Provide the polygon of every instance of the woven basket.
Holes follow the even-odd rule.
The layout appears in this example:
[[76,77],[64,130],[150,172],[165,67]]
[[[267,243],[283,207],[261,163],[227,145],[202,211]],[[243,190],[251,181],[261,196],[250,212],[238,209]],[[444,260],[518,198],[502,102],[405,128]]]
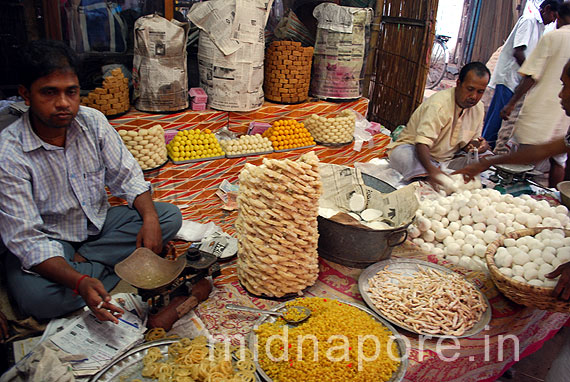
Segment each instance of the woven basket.
[[[488,246],[485,255],[486,260],[491,277],[498,289],[507,297],[518,304],[545,310],[566,313],[570,313],[570,302],[566,302],[551,296],[553,288],[533,286],[527,283],[522,283],[504,275],[500,272],[494,261],[494,256],[498,248],[503,246],[504,240],[508,238],[517,239],[524,236],[533,236],[545,229],[557,229],[542,227],[519,230],[503,235]],[[564,230],[566,236],[570,236],[570,230]]]

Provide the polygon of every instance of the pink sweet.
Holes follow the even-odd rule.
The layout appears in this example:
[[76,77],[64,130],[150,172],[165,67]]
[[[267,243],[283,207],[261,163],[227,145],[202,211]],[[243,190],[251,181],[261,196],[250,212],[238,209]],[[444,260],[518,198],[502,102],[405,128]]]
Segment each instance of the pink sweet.
[[191,105],[192,110],[197,111],[201,111],[206,109],[206,104],[204,103],[196,103],[193,101],[192,100]]
[[191,96],[193,102],[200,103],[206,103],[208,98],[206,93],[202,88],[198,87],[196,88],[191,88],[188,93],[189,93],[190,98]]

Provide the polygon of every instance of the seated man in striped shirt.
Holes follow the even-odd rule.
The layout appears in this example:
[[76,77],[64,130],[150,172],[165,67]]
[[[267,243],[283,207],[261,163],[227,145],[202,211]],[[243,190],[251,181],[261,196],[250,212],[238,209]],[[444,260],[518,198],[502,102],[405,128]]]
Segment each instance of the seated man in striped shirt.
[[[164,242],[171,239],[179,230],[182,220],[181,213],[175,205],[152,202],[149,182],[145,181],[139,165],[123,144],[119,135],[110,125],[103,114],[93,109],[79,106],[78,58],[72,50],[60,41],[34,41],[22,53],[19,93],[30,108],[21,118],[3,130],[0,136],[0,235],[8,251],[5,257],[6,279],[9,290],[21,312],[42,320],[57,317],[87,305],[99,320],[116,322],[123,310],[110,303],[109,291],[120,280],[113,270],[114,265],[142,246],[160,254]],[[129,205],[110,207],[105,187],[114,195],[125,199]]]

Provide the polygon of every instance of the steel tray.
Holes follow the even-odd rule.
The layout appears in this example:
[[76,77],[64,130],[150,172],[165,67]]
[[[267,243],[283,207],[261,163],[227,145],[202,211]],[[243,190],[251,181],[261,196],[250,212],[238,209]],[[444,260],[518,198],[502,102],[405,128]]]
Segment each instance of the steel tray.
[[[375,306],[369,295],[369,284],[368,280],[374,276],[380,271],[385,269],[405,275],[412,275],[418,272],[421,267],[434,269],[443,272],[451,274],[457,274],[457,273],[443,266],[420,260],[398,258],[400,259],[392,259],[381,261],[371,265],[362,272],[358,281],[359,290],[364,300],[369,307],[380,316],[394,325],[413,333],[429,336],[436,338],[445,337],[464,338],[472,336],[484,330],[492,318],[491,306],[486,296],[474,285],[477,290],[482,296],[487,305],[487,309],[482,316],[478,323],[475,324],[473,328],[467,331],[461,336],[440,335],[420,332],[408,326],[384,316]],[[470,281],[463,277],[466,282]]]
[[[106,367],[90,378],[88,382],[120,382],[122,377],[129,381],[133,379],[139,379],[144,382],[156,382],[156,379],[142,377],[141,372],[143,367],[142,360],[149,348],[158,347],[163,355],[168,356],[168,346],[180,340],[180,338],[164,339],[148,342],[132,349],[124,354],[111,364]],[[256,382],[260,382],[259,376],[255,372]]]
[[[401,360],[400,365],[398,369],[387,382],[399,382],[403,380],[409,363],[407,355],[407,351],[406,342],[400,338],[402,337],[393,326],[374,312],[362,305],[338,299],[336,299],[337,301],[357,308],[369,314],[373,319],[387,327],[395,338]],[[254,331],[262,324],[275,322],[277,318],[268,314],[264,314],[255,322],[253,327],[247,337],[248,346],[253,353],[257,355],[255,345],[257,342],[257,337]],[[256,356],[255,359],[255,364],[257,369],[257,373],[264,381],[273,382],[273,380],[267,375],[259,364]],[[287,303],[282,303],[269,310],[276,311],[280,311],[285,309]]]

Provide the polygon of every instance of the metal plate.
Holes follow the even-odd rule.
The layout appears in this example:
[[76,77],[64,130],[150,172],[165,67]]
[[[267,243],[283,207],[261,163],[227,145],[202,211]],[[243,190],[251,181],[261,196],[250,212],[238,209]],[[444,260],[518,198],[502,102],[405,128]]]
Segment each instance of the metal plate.
[[[126,378],[125,380],[129,381],[137,378],[144,382],[156,382],[156,379],[142,377],[141,372],[143,368],[142,360],[145,355],[147,350],[153,347],[158,347],[164,356],[168,356],[168,346],[180,340],[180,338],[174,339],[164,339],[148,342],[130,350],[110,365],[106,367],[90,378],[88,382],[120,382],[121,377]],[[256,381],[260,382],[260,379],[256,372]]]
[[354,142],[354,137],[353,139],[347,142],[341,143],[335,143],[325,142],[317,140],[315,140],[316,144],[329,147],[340,147],[348,145]]
[[163,355],[167,355],[168,346],[180,339],[163,339],[160,340],[148,342],[132,349],[119,358],[114,362],[90,378],[89,382],[101,382],[114,381],[119,382],[119,377],[126,377],[126,380],[131,380],[137,378],[141,379],[141,381],[154,381],[151,379],[142,377],[141,372],[143,367],[142,360],[145,355],[147,350],[153,347],[158,347]]
[[310,145],[308,146],[294,147],[294,148],[278,150],[274,150],[274,152],[284,152],[297,150],[302,149],[314,147],[317,145]]
[[225,155],[221,156],[207,157],[194,159],[186,160],[182,160],[176,161],[171,158],[169,154],[169,156],[170,160],[175,164],[182,164],[199,162],[208,161],[219,159],[225,159],[226,157]]
[[[406,344],[396,329],[385,320],[363,305],[346,301],[339,299],[335,300],[345,304],[359,309],[367,313],[375,320],[388,328],[396,339],[396,343],[398,346],[398,350],[402,358],[398,369],[387,382],[399,382],[403,380],[408,367],[408,357],[402,356],[407,354]],[[255,344],[257,343],[257,337],[254,330],[258,328],[261,324],[268,323],[272,323],[276,321],[276,317],[265,314],[260,317],[255,323],[247,338],[248,346],[253,353],[256,354]],[[255,357],[255,363],[258,373],[262,380],[269,382],[274,382],[263,370],[257,361],[257,357]],[[282,303],[269,310],[274,311],[284,311],[287,303]]]
[[226,157],[230,159],[244,157],[249,156],[253,156],[260,155],[269,154],[274,152],[274,150],[270,150],[272,151],[255,152],[240,154],[233,154],[235,155],[226,154]]
[[[473,327],[460,336],[441,335],[419,332],[408,326],[384,316],[375,306],[369,295],[369,285],[368,280],[373,277],[380,271],[385,269],[408,276],[412,275],[419,271],[419,267],[430,268],[446,273],[460,275],[450,269],[439,265],[424,261],[412,259],[391,259],[378,262],[365,269],[361,274],[358,281],[359,290],[363,298],[368,306],[384,319],[397,326],[410,332],[437,338],[441,337],[450,338],[448,337],[461,338],[470,337],[482,331],[492,318],[491,306],[487,298],[476,286],[471,283],[482,296],[487,305],[487,309],[483,314],[480,320]],[[463,278],[466,282],[470,282],[467,279]]]
[[163,163],[155,167],[147,169],[142,169],[143,173],[147,173],[150,172],[155,171],[161,168],[168,163],[169,159],[168,157]]
[[497,169],[513,174],[520,174],[525,173],[534,169],[534,165],[509,164],[498,164],[493,166],[497,168]]

